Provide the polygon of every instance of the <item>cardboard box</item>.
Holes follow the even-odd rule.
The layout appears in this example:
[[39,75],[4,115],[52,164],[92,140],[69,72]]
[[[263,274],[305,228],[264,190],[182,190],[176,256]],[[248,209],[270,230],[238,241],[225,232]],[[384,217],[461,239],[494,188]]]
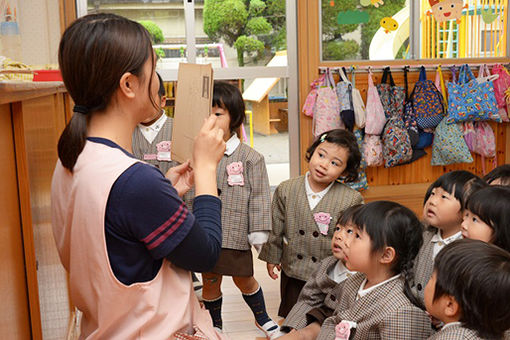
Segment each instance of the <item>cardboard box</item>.
[[211,64],[200,64],[180,63],[179,66],[175,108],[172,137],[172,160],[179,162],[184,162],[192,157],[194,139],[198,134],[205,118],[209,116],[212,106],[213,84],[213,70]]

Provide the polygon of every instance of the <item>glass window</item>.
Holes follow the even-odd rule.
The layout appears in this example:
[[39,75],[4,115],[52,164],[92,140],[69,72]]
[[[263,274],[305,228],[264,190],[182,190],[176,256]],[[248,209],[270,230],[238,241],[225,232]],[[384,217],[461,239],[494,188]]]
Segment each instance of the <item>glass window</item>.
[[417,1],[403,0],[388,1],[374,0],[353,0],[347,1],[321,0],[321,11],[322,61],[359,60],[384,60],[407,59],[412,55],[422,59],[506,57],[508,39],[507,33],[508,9],[508,0],[421,0]]
[[[205,1],[195,1],[195,35],[197,46],[197,62],[201,62],[199,58],[204,57],[204,47],[208,52],[209,62],[212,62],[215,67],[217,63],[224,67],[265,66],[275,56],[276,52],[286,50],[287,46],[286,39],[286,13],[285,0],[232,1],[228,2],[222,1],[209,0]],[[218,56],[221,60],[210,59],[212,50],[217,50]]]
[[507,33],[507,13],[508,1],[504,0],[468,0],[464,1],[456,0],[444,0],[439,2],[432,0],[430,1],[421,1],[420,37],[421,41],[421,58],[475,58],[502,57],[506,56]]
[[381,1],[371,0],[321,0],[321,15],[322,61],[357,60],[388,60],[405,58],[409,48],[409,38],[410,10],[409,1],[403,0]]
[[176,69],[179,62],[185,62],[186,37],[184,7],[182,0],[87,0],[87,13],[95,13],[99,12],[114,13],[142,23],[148,30],[152,37],[154,46],[160,59],[158,66],[160,68],[171,68]]

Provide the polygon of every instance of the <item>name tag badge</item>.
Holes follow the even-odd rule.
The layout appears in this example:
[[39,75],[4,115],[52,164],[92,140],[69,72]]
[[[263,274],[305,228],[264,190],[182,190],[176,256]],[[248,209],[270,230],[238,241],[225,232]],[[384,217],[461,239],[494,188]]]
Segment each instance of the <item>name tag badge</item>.
[[155,154],[144,154],[143,156],[143,160],[155,160],[157,159],[157,155]]

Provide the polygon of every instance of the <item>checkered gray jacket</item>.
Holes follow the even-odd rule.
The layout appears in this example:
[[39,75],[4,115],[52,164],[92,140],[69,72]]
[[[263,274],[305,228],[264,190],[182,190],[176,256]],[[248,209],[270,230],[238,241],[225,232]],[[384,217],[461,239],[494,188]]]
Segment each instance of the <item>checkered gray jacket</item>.
[[307,321],[306,314],[311,310],[325,305],[335,311],[339,300],[345,280],[337,284],[328,274],[336,265],[339,260],[333,256],[329,256],[323,260],[310,277],[301,291],[298,300],[283,322],[283,326],[297,329],[301,329],[307,326]]
[[[222,248],[241,250],[249,250],[251,246],[248,241],[248,234],[257,231],[271,231],[271,205],[269,181],[264,157],[259,153],[244,143],[240,144],[230,156],[224,155],[217,166],[217,183],[220,193],[219,197],[222,202],[222,211],[221,215],[222,227]],[[227,165],[241,161],[243,165],[244,186],[232,186],[228,184]],[[192,210],[192,204],[195,194],[193,188],[183,198],[189,209]]]
[[345,281],[339,304],[333,315],[325,320],[322,326],[317,340],[330,340],[335,338],[335,326],[343,320],[357,322],[357,327],[353,339],[400,339],[404,340],[411,339],[415,340],[426,339],[433,333],[429,319],[425,312],[412,304],[403,292],[404,279],[401,277],[388,282],[356,300],[358,291],[365,277],[363,273],[358,273]]
[[449,327],[444,328],[435,334],[428,338],[428,340],[483,340],[483,338],[479,337],[476,331],[466,328],[465,328],[460,325],[456,324]]
[[[305,175],[282,182],[274,193],[272,204],[272,229],[268,241],[263,247],[258,258],[268,263],[282,264],[282,269],[287,276],[306,281],[317,267],[320,261],[331,254],[331,241],[334,231],[336,222],[343,211],[349,207],[364,202],[361,194],[342,183],[335,182],[330,189],[313,210],[310,209],[305,187]],[[312,214],[320,212],[330,213],[331,219],[326,236],[321,234]]]
[[152,143],[149,143],[145,138],[140,130],[139,126],[136,127],[133,133],[132,142],[133,155],[137,158],[145,161],[146,162],[159,168],[161,172],[165,175],[169,168],[176,166],[179,163],[172,161],[144,160],[144,154],[157,154],[157,149],[156,145],[163,141],[172,141],[172,136],[173,118],[168,117]]
[[437,232],[437,228],[433,227],[426,227],[423,233],[423,244],[418,253],[415,259],[413,273],[414,271],[414,280],[411,286],[413,293],[423,304],[424,302],[424,293],[425,287],[433,273],[434,263],[434,259],[433,255],[434,243],[430,241]]
[[[269,180],[264,159],[262,155],[242,142],[230,156],[224,155],[218,165],[217,172],[217,179],[218,187],[221,191],[220,198],[222,202],[222,248],[245,250],[251,249],[248,240],[248,234],[257,231],[271,231],[271,204]],[[233,186],[229,185],[227,180],[228,176],[226,168],[231,163],[241,161],[243,165],[244,186],[237,185]]]

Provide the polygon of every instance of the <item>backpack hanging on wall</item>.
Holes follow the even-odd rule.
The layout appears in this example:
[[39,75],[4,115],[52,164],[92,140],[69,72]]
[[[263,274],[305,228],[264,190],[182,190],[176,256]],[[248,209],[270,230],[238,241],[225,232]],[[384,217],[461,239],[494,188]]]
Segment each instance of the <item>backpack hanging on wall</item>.
[[412,96],[413,107],[418,127],[422,129],[433,128],[437,126],[444,116],[443,97],[432,81],[426,79],[426,71],[424,65],[420,69],[420,74],[418,82],[415,85]]
[[337,98],[338,96],[340,111],[340,115],[341,119],[345,126],[347,130],[352,131],[355,123],[354,110],[352,99],[352,84],[348,79],[343,68],[339,68],[338,70],[341,80],[336,86]]
[[382,137],[383,149],[383,155],[385,167],[391,167],[409,162],[413,155],[413,151],[408,133],[402,120],[401,117],[394,116],[389,119],[383,131]]
[[[477,79],[478,83],[481,84],[487,82],[489,83],[489,87],[492,87],[492,91],[489,91],[493,93],[494,93],[494,97],[492,100],[492,95],[490,100],[491,100],[497,104],[497,100],[495,94],[494,87],[494,81],[498,79],[499,75],[498,74],[492,75],[490,73],[488,68],[486,64],[484,64],[480,66],[479,73]],[[490,119],[499,123],[503,121],[499,113],[499,110],[492,110],[494,111],[489,111],[489,115]]]
[[379,135],[375,135],[365,134],[363,141],[363,154],[368,167],[369,166],[376,167],[384,164],[382,145],[381,137]]
[[319,78],[315,79],[310,85],[310,91],[306,99],[302,110],[305,115],[308,116],[312,117],[314,112],[317,97],[317,93],[318,89],[324,81],[325,75],[326,74],[321,74]]
[[355,136],[357,141],[358,147],[361,153],[361,158],[359,172],[357,181],[351,182],[345,182],[345,180],[341,179],[340,182],[345,184],[351,188],[355,190],[360,191],[368,189],[368,184],[365,169],[367,166],[364,155],[363,148],[363,134],[362,130],[358,129],[353,132]]
[[405,101],[403,117],[404,124],[408,132],[411,144],[414,149],[419,140],[419,133],[415,114],[414,113],[413,104],[408,92],[408,76],[409,67],[405,65],[404,69],[405,95]]
[[351,67],[351,71],[352,93],[352,102],[354,110],[355,124],[360,128],[364,128],[366,123],[366,112],[365,103],[364,103],[360,92],[355,86],[355,74],[354,69],[355,68]]
[[317,97],[313,117],[313,121],[312,134],[316,137],[329,130],[340,128],[344,128],[344,126],[340,119],[338,99],[336,93],[333,78],[328,67],[325,74],[324,82],[317,91]]
[[492,74],[496,74],[500,77],[493,82],[495,93],[500,115],[503,121],[508,122],[509,120],[508,114],[510,110],[510,106],[505,99],[505,91],[510,88],[510,75],[506,69],[499,63],[492,68]]
[[480,84],[474,77],[469,66],[466,64],[461,67],[459,75],[458,83],[448,82],[448,90],[449,102],[447,120],[448,124],[458,123],[466,121],[478,121],[487,120],[496,115],[498,110],[492,81],[486,81]]
[[442,165],[446,165],[458,163],[470,163],[474,161],[465,141],[459,124],[447,124],[447,118],[444,118],[435,129],[432,151],[432,158],[431,163],[433,166]]
[[371,70],[369,68],[368,73],[368,83],[367,96],[366,113],[366,117],[365,134],[380,135],[383,130],[386,120],[384,109],[381,102],[378,91],[373,82]]
[[391,73],[390,67],[386,67],[383,71],[383,75],[381,80],[381,84],[377,85],[377,87],[383,108],[384,108],[385,116],[388,120],[391,117],[402,117],[403,115],[405,95],[403,87],[396,86]]

